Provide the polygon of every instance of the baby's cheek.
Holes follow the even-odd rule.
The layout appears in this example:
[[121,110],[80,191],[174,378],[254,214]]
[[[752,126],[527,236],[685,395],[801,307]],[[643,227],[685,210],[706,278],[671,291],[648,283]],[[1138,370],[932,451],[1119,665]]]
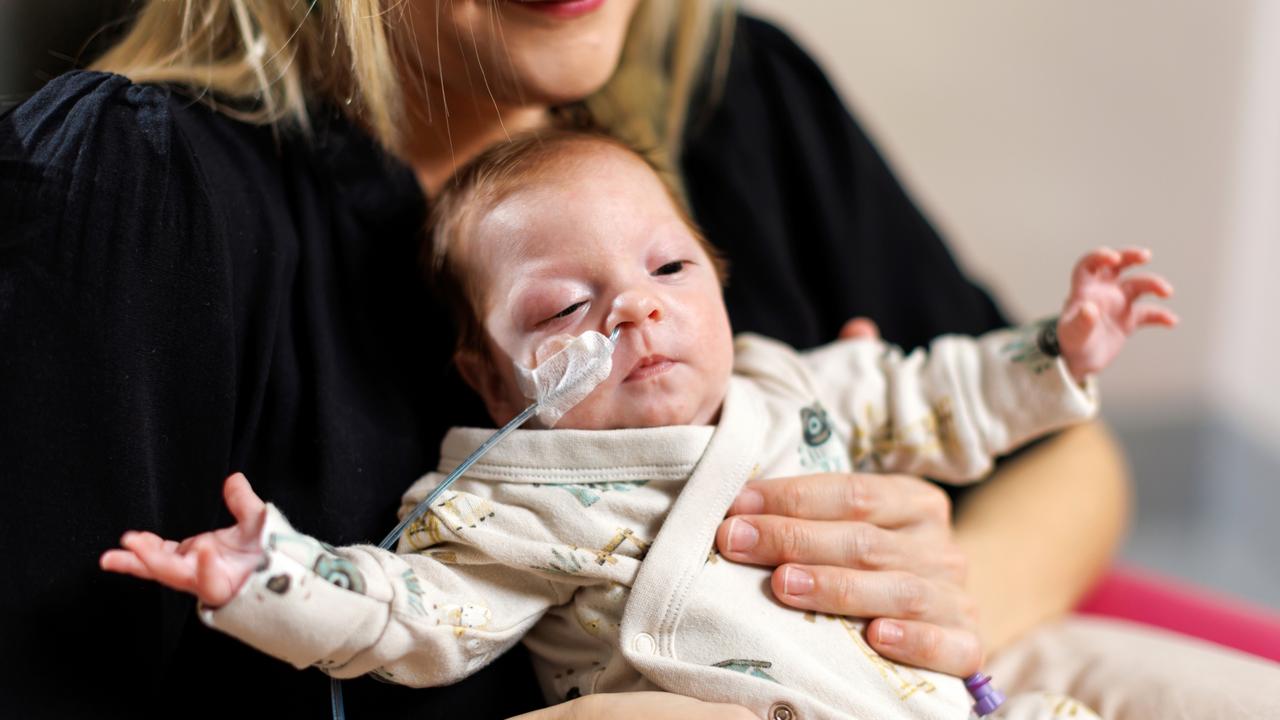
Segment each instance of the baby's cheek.
[[598,393],[594,393],[577,405],[560,419],[554,427],[561,429],[580,429],[584,430],[603,429],[609,429],[621,427],[612,409],[608,398],[603,397]]
[[549,358],[558,353],[574,341],[574,336],[567,334],[561,334],[550,337],[539,343],[533,353],[533,358],[535,367],[540,365]]

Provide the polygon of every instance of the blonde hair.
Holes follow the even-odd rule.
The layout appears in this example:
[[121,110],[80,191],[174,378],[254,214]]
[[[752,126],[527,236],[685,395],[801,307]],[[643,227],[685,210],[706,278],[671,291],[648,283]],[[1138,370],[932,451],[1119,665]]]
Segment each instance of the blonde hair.
[[[334,105],[363,126],[393,153],[403,149],[401,60],[407,60],[407,45],[400,36],[405,0],[149,0],[140,10],[129,32],[91,67],[121,73],[136,82],[169,83],[184,87],[202,100],[244,121],[309,131],[308,110],[318,104]],[[581,103],[597,124],[631,144],[658,149],[666,164],[677,158],[691,100],[707,67],[717,79],[725,71],[733,18],[726,0],[643,0],[631,24],[617,71],[601,90]]]
[[582,153],[591,145],[617,149],[641,161],[659,177],[676,212],[706,254],[721,285],[727,281],[727,262],[719,251],[705,237],[684,208],[670,179],[651,153],[640,150],[597,128],[558,128],[524,133],[486,150],[462,168],[448,183],[433,203],[429,231],[421,253],[422,263],[433,287],[453,313],[458,348],[482,348],[482,326],[477,311],[481,299],[470,272],[458,262],[457,251],[474,229],[476,220],[517,190],[526,187],[553,172],[558,162],[571,161],[575,151]]

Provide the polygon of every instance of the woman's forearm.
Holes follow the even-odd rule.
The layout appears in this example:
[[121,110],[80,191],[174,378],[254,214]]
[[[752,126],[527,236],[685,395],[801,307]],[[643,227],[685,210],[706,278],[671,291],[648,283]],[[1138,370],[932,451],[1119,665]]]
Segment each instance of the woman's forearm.
[[1129,479],[1122,453],[1104,425],[1098,422],[1069,429],[1005,464],[989,480],[973,490],[957,510],[956,537],[970,560],[969,588],[979,604],[981,636],[990,652],[1001,648],[1037,624],[1068,611],[1108,565],[1123,536],[1129,505]]

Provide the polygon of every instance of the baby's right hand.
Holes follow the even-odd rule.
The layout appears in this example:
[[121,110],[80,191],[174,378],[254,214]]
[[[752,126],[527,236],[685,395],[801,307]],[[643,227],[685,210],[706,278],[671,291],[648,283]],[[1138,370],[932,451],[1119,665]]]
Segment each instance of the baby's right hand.
[[129,531],[122,536],[121,545],[125,548],[106,551],[99,560],[102,569],[156,581],[171,588],[196,595],[203,604],[212,607],[220,606],[231,600],[265,556],[258,541],[266,518],[266,505],[253,491],[244,475],[236,472],[224,482],[224,500],[237,522],[234,526],[193,536],[180,543],[163,539],[153,533]]

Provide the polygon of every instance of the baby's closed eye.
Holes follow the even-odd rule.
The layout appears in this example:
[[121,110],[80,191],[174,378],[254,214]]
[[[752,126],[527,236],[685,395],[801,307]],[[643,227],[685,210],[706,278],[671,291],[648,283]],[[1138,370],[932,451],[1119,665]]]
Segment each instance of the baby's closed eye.
[[559,312],[547,319],[552,320],[567,317],[586,304],[585,299],[571,304]]

